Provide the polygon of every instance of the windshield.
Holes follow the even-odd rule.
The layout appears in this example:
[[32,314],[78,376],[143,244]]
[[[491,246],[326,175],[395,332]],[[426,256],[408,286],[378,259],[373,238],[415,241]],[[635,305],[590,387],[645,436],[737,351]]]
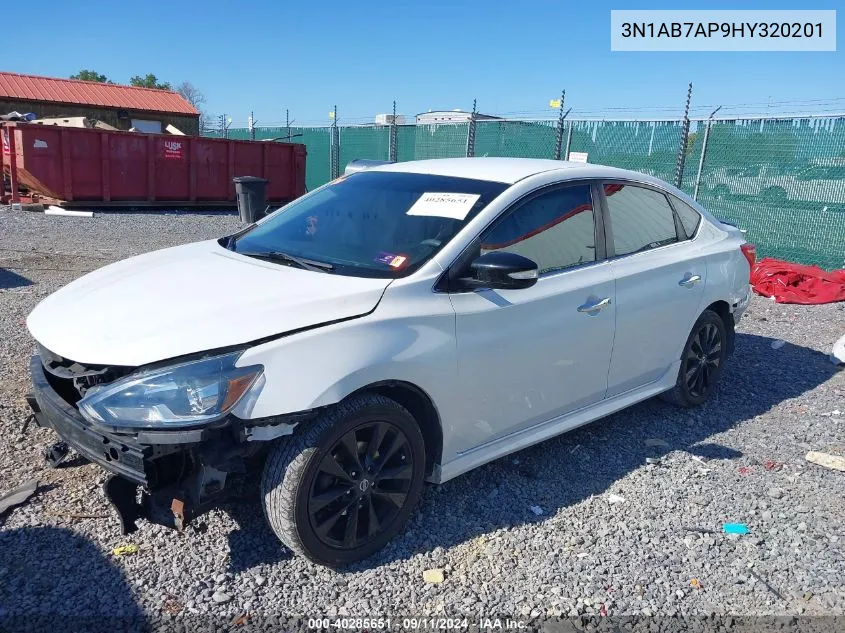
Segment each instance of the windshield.
[[237,252],[288,264],[297,263],[280,255],[292,256],[315,265],[324,264],[323,272],[360,276],[392,278],[404,276],[416,270],[452,238],[492,200],[509,186],[504,183],[410,173],[365,171],[342,177],[287,205],[256,226],[229,241],[228,247]]

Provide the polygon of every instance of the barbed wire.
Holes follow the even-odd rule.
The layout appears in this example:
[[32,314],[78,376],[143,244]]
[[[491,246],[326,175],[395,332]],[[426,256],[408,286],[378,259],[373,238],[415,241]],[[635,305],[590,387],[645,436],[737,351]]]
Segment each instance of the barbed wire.
[[[731,119],[772,117],[777,118],[827,115],[839,117],[845,109],[845,96],[809,99],[757,101],[722,104],[692,104],[690,110],[691,119],[705,118],[718,106],[722,115],[719,119]],[[588,119],[593,120],[611,119],[618,120],[681,120],[683,111],[678,104],[656,106],[633,106],[573,107],[568,120]],[[555,122],[558,117],[555,109],[547,108],[526,110],[507,110],[490,114],[506,120],[545,121]],[[376,126],[374,115],[339,116],[336,123],[341,126]],[[321,118],[298,119],[289,122],[291,128],[327,127],[333,123],[328,116]],[[255,128],[286,128],[286,121],[258,121]],[[228,125],[229,129],[249,129],[249,119],[232,121]],[[417,115],[404,115],[405,125],[415,125]],[[205,129],[213,130],[217,127],[209,124]]]

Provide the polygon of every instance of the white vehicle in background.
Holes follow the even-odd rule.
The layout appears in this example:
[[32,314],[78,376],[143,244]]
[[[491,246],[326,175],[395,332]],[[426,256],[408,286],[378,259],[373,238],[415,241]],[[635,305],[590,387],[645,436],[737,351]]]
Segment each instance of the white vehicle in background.
[[291,550],[319,563],[338,567],[370,556],[401,531],[420,496],[424,480],[439,484],[488,462],[659,394],[682,406],[700,405],[712,395],[733,345],[735,324],[747,307],[754,249],[736,228],[719,222],[682,192],[654,178],[625,170],[547,160],[481,158],[420,161],[378,166],[332,181],[234,235],[140,255],[87,274],[42,301],[26,322],[40,349],[30,364],[35,393],[29,400],[39,425],[52,428],[79,453],[114,473],[105,487],[129,531],[140,515],[179,526],[223,497],[229,482],[254,458],[263,459],[262,504],[271,528]]
[[704,182],[710,195],[719,199],[733,197],[754,197],[773,204],[797,201],[812,203],[821,203],[845,206],[845,164],[811,164],[798,167],[788,167],[763,164],[734,168],[722,167],[705,176]]
[[747,165],[742,167],[722,167],[705,176],[704,182],[712,196],[721,199],[732,197],[758,197],[768,202],[782,202],[786,200],[786,191],[783,186],[785,182],[789,177],[778,168],[768,165]]
[[845,209],[845,159],[834,159],[824,164],[820,163],[810,165],[798,172],[792,181],[785,183],[786,194],[788,200],[817,202],[831,205]]

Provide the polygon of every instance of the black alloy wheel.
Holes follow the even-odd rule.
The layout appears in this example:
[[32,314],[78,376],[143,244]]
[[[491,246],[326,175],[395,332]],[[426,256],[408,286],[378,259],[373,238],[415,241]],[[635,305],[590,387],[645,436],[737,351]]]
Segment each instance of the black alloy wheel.
[[694,398],[701,398],[707,395],[715,383],[714,379],[717,374],[721,364],[723,343],[720,331],[714,323],[705,323],[694,335],[692,340],[686,351],[683,366],[683,374],[688,392]]
[[408,439],[401,429],[385,421],[373,421],[349,430],[332,446],[319,463],[308,498],[308,513],[312,528],[321,542],[330,547],[349,549],[364,545],[380,535],[386,526],[390,525],[407,502],[414,472],[413,457],[408,445]]
[[426,466],[426,448],[420,428],[412,415],[397,402],[379,394],[361,393],[326,409],[319,417],[306,423],[291,436],[279,438],[268,454],[261,483],[262,500],[265,516],[276,535],[292,551],[317,563],[333,567],[342,567],[367,558],[383,547],[402,530],[421,495]]
[[692,328],[680,357],[680,366],[674,388],[660,395],[663,399],[682,407],[700,406],[711,396],[716,386],[728,356],[728,332],[726,324],[722,317],[711,309],[707,309],[700,316]]

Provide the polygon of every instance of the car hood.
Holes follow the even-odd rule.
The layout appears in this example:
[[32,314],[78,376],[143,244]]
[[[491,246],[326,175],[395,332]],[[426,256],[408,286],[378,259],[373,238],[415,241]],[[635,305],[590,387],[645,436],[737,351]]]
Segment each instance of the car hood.
[[363,315],[374,309],[391,280],[353,277],[309,271],[241,255],[227,250],[212,240],[157,251],[115,263],[85,275],[44,299],[29,315],[26,325],[37,342],[55,354],[85,364],[137,366],[187,354],[241,344],[307,327]]

